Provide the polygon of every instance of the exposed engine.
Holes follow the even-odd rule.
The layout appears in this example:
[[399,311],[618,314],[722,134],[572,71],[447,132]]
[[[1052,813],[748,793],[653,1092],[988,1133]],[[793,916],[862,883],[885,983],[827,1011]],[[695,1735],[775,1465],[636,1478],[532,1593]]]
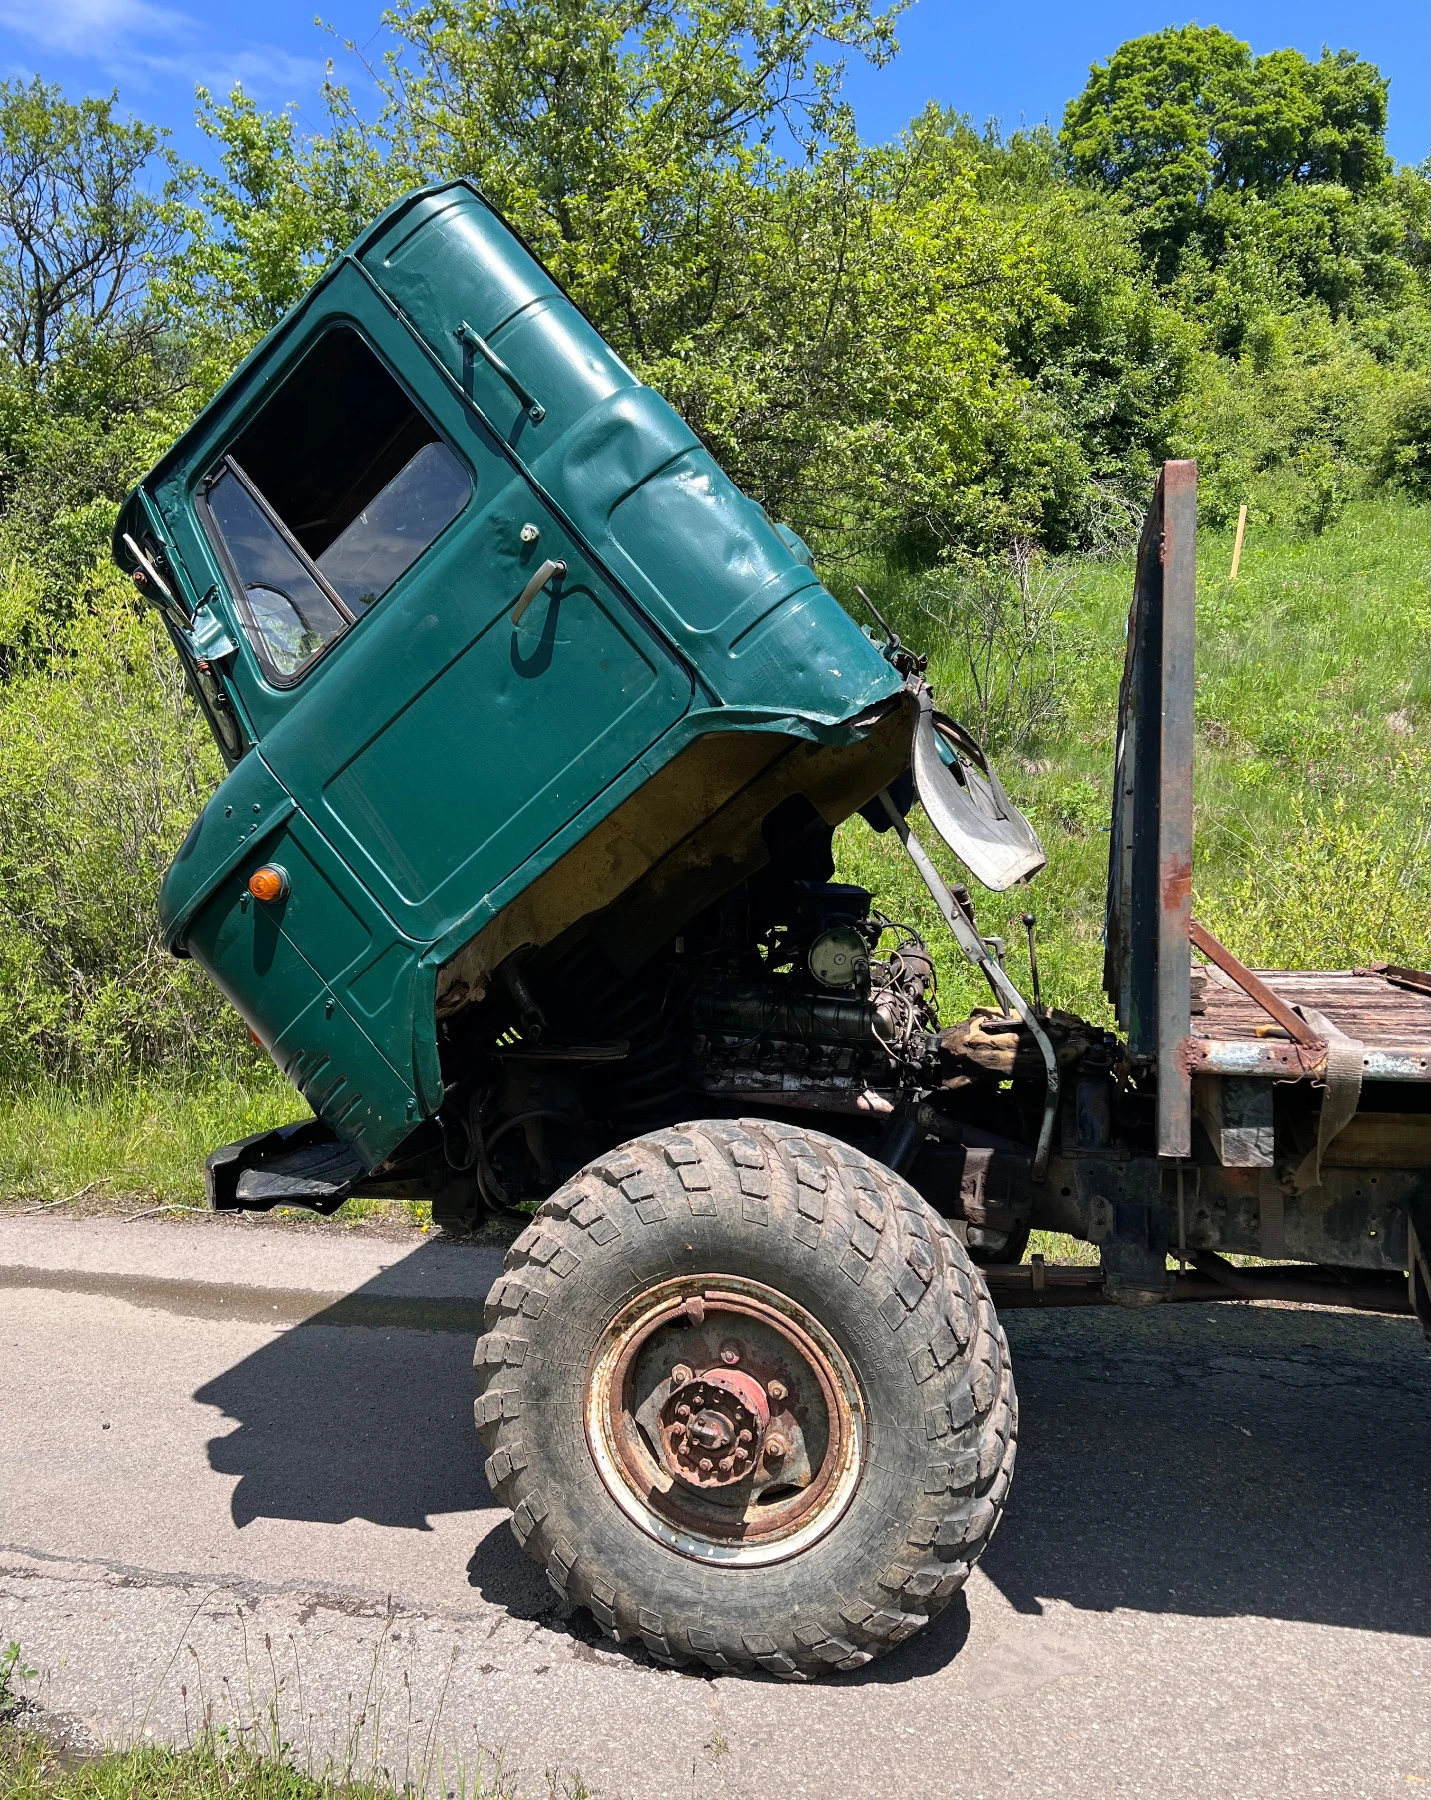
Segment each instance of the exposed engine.
[[940,1080],[935,968],[917,932],[881,914],[864,888],[834,882],[830,828],[803,799],[782,808],[765,823],[769,865],[684,925],[632,972],[619,970],[588,932],[578,931],[540,951],[509,956],[486,999],[442,1027],[449,1099],[443,1110],[444,1152],[449,1171],[472,1177],[489,1207],[548,1191],[609,1145],[678,1120],[779,1108],[831,1115],[826,1126],[859,1137],[882,1131],[903,1096]]
[[758,979],[718,976],[700,986],[691,1001],[688,1064],[693,1089],[746,1105],[771,1104],[878,1116],[892,1110],[897,1094],[933,1062],[938,1021],[934,1010],[935,976],[926,946],[916,933],[878,913],[867,890],[846,885],[801,883],[793,887],[791,921],[773,926],[757,948],[761,963]]

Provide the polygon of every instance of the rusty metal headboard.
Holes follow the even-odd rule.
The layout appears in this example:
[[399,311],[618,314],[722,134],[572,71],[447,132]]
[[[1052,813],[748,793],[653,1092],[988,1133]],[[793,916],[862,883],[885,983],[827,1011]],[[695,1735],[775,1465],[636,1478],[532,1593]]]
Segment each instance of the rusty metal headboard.
[[1134,1058],[1156,1061],[1158,1072],[1157,1153],[1174,1158],[1190,1155],[1191,1113],[1190,1081],[1182,1048],[1190,1023],[1192,824],[1196,493],[1197,471],[1193,461],[1168,461],[1163,467],[1141,536],[1119,704],[1107,902],[1104,986]]

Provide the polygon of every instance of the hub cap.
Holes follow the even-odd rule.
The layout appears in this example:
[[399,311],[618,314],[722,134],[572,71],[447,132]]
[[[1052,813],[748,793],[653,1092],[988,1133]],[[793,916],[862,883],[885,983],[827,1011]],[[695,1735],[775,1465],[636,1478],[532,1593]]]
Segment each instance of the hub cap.
[[696,1560],[748,1567],[796,1555],[828,1531],[849,1503],[859,1480],[864,1450],[864,1406],[852,1369],[833,1339],[806,1309],[770,1288],[738,1277],[709,1275],[672,1280],[636,1298],[610,1323],[598,1347],[588,1383],[586,1426],[589,1447],[604,1483],[624,1512],[649,1535]]

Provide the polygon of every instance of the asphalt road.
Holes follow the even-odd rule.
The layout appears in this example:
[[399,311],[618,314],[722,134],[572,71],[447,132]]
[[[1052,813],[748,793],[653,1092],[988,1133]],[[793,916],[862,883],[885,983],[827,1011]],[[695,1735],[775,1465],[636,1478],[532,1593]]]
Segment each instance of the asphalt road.
[[0,1643],[16,1638],[38,1673],[28,1696],[78,1743],[184,1736],[203,1717],[291,1742],[297,1754],[468,1792],[499,1763],[524,1793],[547,1794],[547,1771],[579,1775],[602,1800],[760,1800],[1152,1796],[1403,1796],[1431,1787],[1431,1590],[1426,1487],[1431,1358],[1408,1321],[1247,1305],[1012,1314],[1007,1320],[1023,1414],[1012,1510],[966,1592],[931,1630],[870,1669],[811,1687],[668,1672],[613,1649],[528,1566],[484,1488],[470,1418],[471,1321],[499,1262],[496,1251],[328,1226],[58,1220],[0,1216]]

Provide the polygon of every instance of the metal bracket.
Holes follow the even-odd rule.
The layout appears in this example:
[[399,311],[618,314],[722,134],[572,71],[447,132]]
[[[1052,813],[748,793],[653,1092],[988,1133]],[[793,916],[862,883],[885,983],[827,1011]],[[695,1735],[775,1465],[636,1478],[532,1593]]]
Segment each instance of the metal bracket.
[[1308,1047],[1321,1045],[1321,1041],[1309,1025],[1265,983],[1248,969],[1209,932],[1195,920],[1189,920],[1188,933],[1191,943],[1226,974],[1295,1041]]
[[896,832],[959,945],[970,961],[980,968],[1001,1004],[1013,1009],[1028,1028],[1042,1054],[1046,1075],[1045,1105],[1032,1170],[1033,1180],[1042,1181],[1046,1176],[1060,1089],[1060,1074],[1053,1046],[1034,1010],[993,957],[973,921],[952,894],[886,789],[881,791],[880,800]]

